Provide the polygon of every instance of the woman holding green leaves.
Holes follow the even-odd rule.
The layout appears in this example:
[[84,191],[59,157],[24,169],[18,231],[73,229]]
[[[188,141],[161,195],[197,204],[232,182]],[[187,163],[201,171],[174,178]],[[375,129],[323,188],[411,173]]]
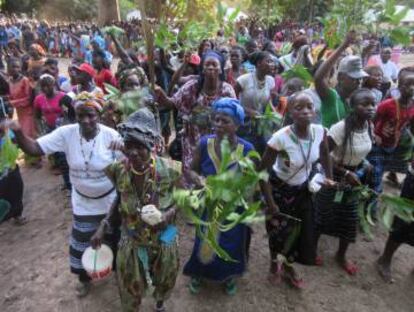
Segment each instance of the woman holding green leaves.
[[[375,114],[375,99],[374,94],[370,89],[362,88],[357,90],[350,96],[350,104],[351,112],[346,118],[332,126],[328,133],[328,142],[333,160],[333,169],[334,179],[338,184],[336,188],[324,189],[317,193],[315,200],[316,204],[315,218],[318,235],[325,234],[339,238],[339,247],[336,254],[336,262],[350,275],[355,275],[358,270],[356,264],[348,260],[346,255],[350,243],[354,243],[356,239],[358,223],[358,206],[363,199],[357,187],[368,181],[373,169],[372,165],[365,159],[372,147],[373,127],[371,121]],[[322,259],[318,256],[318,262],[322,265]]]
[[[250,240],[250,228],[244,224],[239,224],[231,230],[219,233],[218,243],[228,254],[236,262],[225,261],[215,254],[205,241],[196,236],[194,245],[191,257],[184,267],[184,274],[191,277],[191,281],[189,286],[191,293],[198,293],[201,285],[202,279],[206,279],[224,283],[226,293],[232,295],[236,293],[236,286],[234,278],[243,274],[246,268],[248,251],[248,247]],[[222,98],[213,103],[213,112],[214,110],[213,122],[215,133],[201,138],[198,147],[196,148],[192,164],[192,170],[204,177],[216,174],[219,170],[221,159],[221,144],[226,138],[229,142],[231,150],[242,149],[244,156],[254,149],[252,144],[238,137],[236,133],[239,126],[243,124],[244,118],[244,110],[237,99],[229,98]],[[237,168],[232,167],[228,170],[237,170]]]

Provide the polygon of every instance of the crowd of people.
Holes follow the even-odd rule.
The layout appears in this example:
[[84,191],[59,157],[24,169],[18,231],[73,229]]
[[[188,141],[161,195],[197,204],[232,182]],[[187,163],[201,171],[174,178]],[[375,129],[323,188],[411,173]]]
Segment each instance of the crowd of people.
[[[67,33],[66,28],[50,27],[40,22],[34,34],[33,24],[7,24],[0,28],[1,59],[6,65],[0,73],[0,142],[2,147],[9,136],[24,153],[25,166],[41,168],[46,154],[53,170],[63,175],[63,188],[71,199],[73,216],[70,244],[70,269],[80,279],[76,291],[80,297],[87,295],[92,283],[81,262],[82,255],[87,247],[99,248],[102,243],[109,245],[116,255],[116,272],[123,311],[137,311],[145,293],[151,293],[156,302],[156,311],[163,311],[179,272],[178,233],[175,221],[178,212],[172,195],[174,188],[201,188],[206,177],[216,174],[220,168],[222,142],[227,139],[232,151],[241,150],[245,156],[255,149],[262,157],[256,163],[258,171],[266,170],[270,179],[261,183],[254,197],[262,199],[270,254],[269,277],[274,284],[284,280],[297,289],[305,288],[305,280],[295,269],[295,262],[307,265],[323,265],[323,260],[318,254],[318,241],[321,235],[337,237],[340,243],[335,257],[340,268],[350,275],[358,274],[358,267],[348,249],[357,239],[359,228],[358,208],[362,185],[381,194],[384,172],[399,187],[398,173],[405,174],[400,197],[414,199],[412,159],[414,115],[414,67],[399,68],[397,51],[370,38],[365,41],[361,56],[356,48],[362,41],[351,31],[336,49],[329,49],[311,28],[286,32],[281,28],[269,39],[260,28],[252,36],[243,25],[230,41],[219,31],[216,38],[205,38],[194,51],[168,51],[158,48],[154,51],[155,89],[150,88],[150,65],[145,54],[129,49],[114,35],[104,35],[94,26],[74,26],[77,30]],[[191,255],[184,267],[184,274],[190,277],[189,290],[197,294],[205,279],[223,283],[226,292],[233,296],[237,290],[237,279],[247,269],[252,231],[248,225],[240,224],[231,230],[218,234],[218,243],[236,262],[226,261],[214,254],[197,235]],[[24,182],[17,164],[0,172],[0,198],[11,204],[2,221],[13,219],[21,226],[27,222],[22,203]],[[393,255],[402,243],[414,245],[414,224],[396,218],[383,253],[377,262],[378,273],[388,282],[392,282],[391,265]],[[137,110],[128,116],[120,109],[122,98],[107,100],[110,84],[122,94],[146,91],[137,101]],[[281,115],[282,122],[267,131],[260,129],[260,118],[268,108]],[[304,66],[313,77],[312,81],[282,75],[296,66]],[[66,75],[59,72],[58,54],[72,58]],[[283,44],[291,41],[292,46],[285,56],[280,53]],[[154,223],[143,217],[147,214],[158,215],[160,219]],[[76,54],[63,38],[80,46]],[[375,201],[371,216],[375,220],[378,209]],[[114,62],[113,53],[119,57],[116,72]],[[293,241],[291,232],[299,230]],[[241,170],[233,165],[227,170]]]

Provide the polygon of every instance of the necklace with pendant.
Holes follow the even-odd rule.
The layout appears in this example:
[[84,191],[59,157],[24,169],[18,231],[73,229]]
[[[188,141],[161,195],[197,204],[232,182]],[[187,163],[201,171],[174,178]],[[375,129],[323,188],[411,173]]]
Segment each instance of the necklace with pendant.
[[89,172],[91,160],[92,159],[96,143],[96,140],[100,130],[99,127],[97,133],[95,136],[93,140],[91,150],[88,157],[87,158],[83,147],[83,138],[81,134],[80,135],[80,148],[84,163],[85,167],[85,173],[87,178],[90,178],[90,172]]

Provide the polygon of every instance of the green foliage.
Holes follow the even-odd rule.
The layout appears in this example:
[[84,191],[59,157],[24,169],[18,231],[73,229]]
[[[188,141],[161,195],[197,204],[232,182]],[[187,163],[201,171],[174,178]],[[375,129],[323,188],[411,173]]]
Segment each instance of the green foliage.
[[[401,22],[405,17],[409,11],[409,7],[405,7],[400,11],[398,13],[395,6],[396,4],[395,0],[386,0],[376,5],[376,9],[375,9],[377,17],[376,23],[374,25],[374,32],[381,32],[386,35],[388,35],[393,42],[405,45],[409,45],[410,41],[409,28],[401,26]],[[392,27],[390,28],[379,29],[385,24],[386,24]]]
[[257,130],[258,134],[265,137],[266,138],[270,137],[275,130],[275,129],[280,128],[282,124],[283,118],[281,115],[274,111],[273,110],[271,104],[269,103],[266,107],[263,115],[260,115],[256,117],[257,126]]
[[16,145],[12,143],[7,131],[6,132],[3,138],[4,142],[1,148],[0,153],[0,173],[5,171],[7,169],[14,169],[16,166],[16,162],[19,153]]
[[313,81],[313,77],[306,68],[302,65],[294,65],[291,69],[287,71],[282,73],[282,78],[286,81],[292,78],[299,78],[303,80],[306,87],[308,87]]
[[105,88],[108,93],[105,97],[105,100],[110,100],[116,103],[117,109],[122,112],[124,118],[128,116],[139,109],[145,106],[150,95],[148,88],[143,88],[139,90],[135,90],[122,93],[118,89],[111,85],[105,83]]
[[372,218],[372,209],[374,204],[373,200],[378,197],[379,201],[381,204],[379,208],[378,220],[387,230],[391,229],[393,220],[395,216],[406,222],[414,222],[414,201],[406,198],[384,194],[379,195],[366,186],[361,186],[354,189],[354,191],[359,193],[359,197],[358,214],[362,231],[372,238],[371,227],[376,224]]
[[[204,248],[209,248],[212,254],[216,253],[221,258],[227,261],[235,261],[218,245],[218,236],[220,232],[225,232],[230,230],[240,223],[249,222],[254,222],[256,214],[260,207],[260,202],[256,202],[250,203],[251,196],[255,190],[259,181],[267,179],[267,173],[263,172],[257,172],[253,160],[261,158],[257,152],[250,152],[247,156],[243,156],[242,148],[232,152],[228,140],[223,140],[221,144],[221,159],[219,168],[216,175],[207,176],[204,188],[197,190],[185,190],[179,189],[175,190],[173,194],[176,204],[183,212],[195,225],[197,234],[202,241]],[[235,170],[228,168],[233,165],[237,166]]]
[[125,32],[123,29],[116,26],[108,26],[101,29],[101,30],[103,33],[110,34],[116,37],[119,37],[126,33]]

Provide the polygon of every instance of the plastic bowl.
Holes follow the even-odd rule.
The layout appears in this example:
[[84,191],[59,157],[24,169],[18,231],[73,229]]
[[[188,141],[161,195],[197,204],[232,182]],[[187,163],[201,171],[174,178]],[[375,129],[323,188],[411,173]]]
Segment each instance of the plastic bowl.
[[83,266],[85,270],[92,280],[97,281],[102,280],[106,278],[111,274],[112,270],[113,258],[114,258],[112,250],[106,245],[102,244],[100,248],[96,250],[89,246],[83,253],[81,261]]

